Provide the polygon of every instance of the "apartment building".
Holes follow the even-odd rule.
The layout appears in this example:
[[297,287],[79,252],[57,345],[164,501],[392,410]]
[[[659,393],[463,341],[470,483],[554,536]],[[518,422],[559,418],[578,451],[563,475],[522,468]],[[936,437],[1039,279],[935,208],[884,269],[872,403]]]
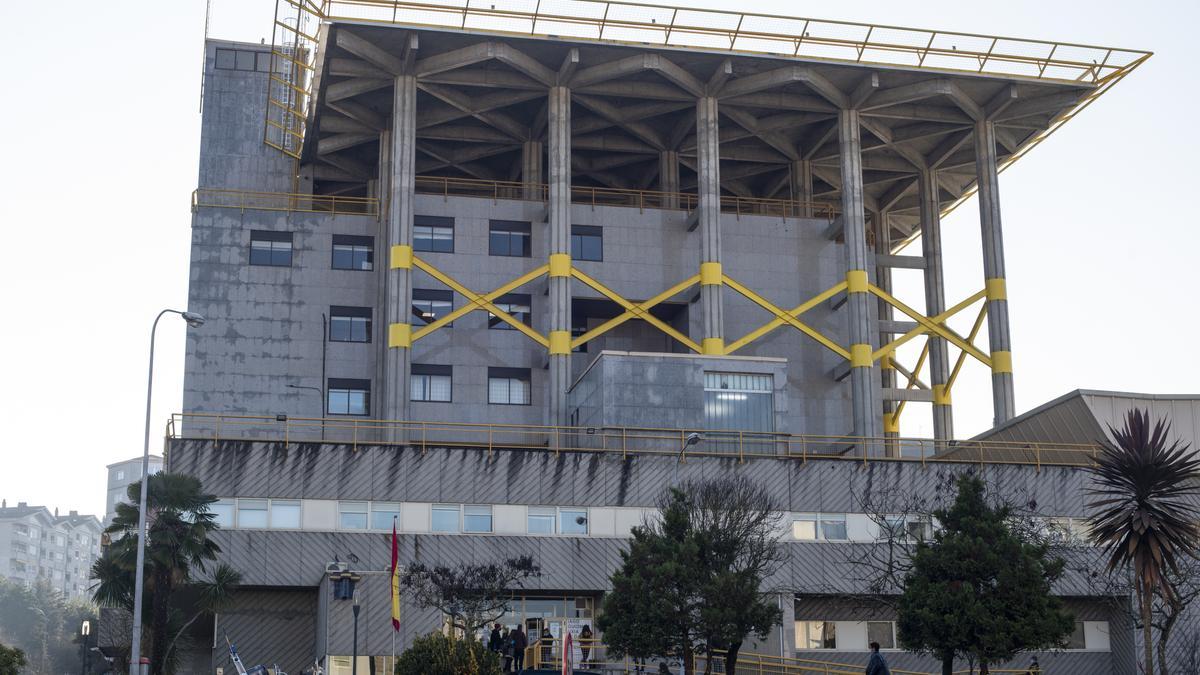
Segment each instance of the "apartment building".
[[99,520],[93,515],[81,515],[75,510],[61,517],[56,508],[53,513],[45,506],[30,506],[25,501],[10,507],[6,502],[0,508],[0,576],[29,585],[44,579],[54,591],[62,593],[67,599],[91,601],[89,576],[92,563],[99,554],[101,527]]

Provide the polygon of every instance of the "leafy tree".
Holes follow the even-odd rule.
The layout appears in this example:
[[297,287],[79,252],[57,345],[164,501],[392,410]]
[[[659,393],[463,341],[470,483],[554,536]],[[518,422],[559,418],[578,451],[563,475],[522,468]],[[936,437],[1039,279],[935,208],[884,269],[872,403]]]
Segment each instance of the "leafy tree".
[[484,645],[474,640],[458,640],[435,632],[426,636],[416,638],[411,647],[403,652],[397,659],[394,675],[498,675],[502,672],[498,655],[487,650]]
[[[1108,572],[1131,570],[1141,610],[1145,674],[1153,673],[1152,606],[1156,592],[1169,604],[1177,595],[1168,575],[1179,572],[1178,559],[1182,556],[1195,557],[1200,550],[1200,512],[1192,502],[1198,494],[1197,483],[1200,478],[1200,459],[1191,453],[1188,445],[1178,441],[1168,443],[1169,423],[1163,418],[1152,426],[1147,411],[1131,410],[1122,429],[1108,427],[1116,443],[1101,439],[1102,451],[1092,469],[1095,485],[1090,494],[1098,498],[1087,505],[1093,510],[1090,520],[1093,540],[1108,553]],[[1161,665],[1165,675],[1167,666],[1164,660]]]
[[702,649],[708,654],[706,669],[711,668],[713,650],[726,649],[725,672],[734,674],[739,650],[748,634],[764,638],[782,617],[778,606],[764,597],[761,586],[782,558],[776,531],[779,508],[768,492],[742,476],[688,483],[677,489],[668,489],[659,500],[663,521],[635,528],[629,551],[622,551],[622,566],[612,575],[613,592],[608,595],[599,622],[607,644],[619,653],[635,656],[673,656],[683,661],[685,672],[691,672],[695,650]]
[[0,675],[17,675],[26,664],[26,658],[22,650],[14,647],[6,647],[0,643]]
[[429,567],[421,563],[413,563],[406,567],[400,578],[400,584],[413,593],[416,602],[420,607],[437,609],[447,616],[452,627],[466,635],[471,635],[483,627],[496,621],[506,612],[514,589],[519,588],[526,579],[540,576],[540,569],[530,556],[522,556],[502,562],[483,565],[461,563],[454,567],[440,566]]
[[[212,565],[221,549],[209,536],[219,527],[208,507],[218,498],[204,492],[200,482],[194,477],[178,474],[160,473],[148,477],[148,544],[145,556],[143,618],[150,654],[151,674],[158,675],[171,670],[172,648],[183,632],[202,614],[212,611],[227,601],[242,576],[226,564]],[[138,534],[140,481],[128,487],[129,504],[117,504],[114,522],[105,530],[114,540],[92,567],[91,577],[97,581],[93,597],[100,606],[124,609],[131,612],[133,607]]]
[[901,645],[907,650],[930,654],[942,661],[944,674],[952,673],[955,656],[978,662],[982,673],[987,673],[990,664],[1013,659],[1018,651],[1060,647],[1074,626],[1073,616],[1063,610],[1061,600],[1051,594],[1051,585],[1063,574],[1064,564],[1060,558],[1050,558],[1048,545],[1027,542],[1012,530],[1009,506],[987,504],[982,480],[967,473],[959,477],[957,497],[951,507],[933,511],[942,526],[929,542],[917,541],[898,605],[898,636]]
[[89,620],[96,625],[96,608],[89,603],[67,600],[62,593],[55,591],[45,579],[38,579],[31,588],[21,583],[0,579],[0,641],[20,648],[26,655],[28,662],[25,672],[33,674],[71,672],[79,667],[81,641],[80,630],[83,620]]

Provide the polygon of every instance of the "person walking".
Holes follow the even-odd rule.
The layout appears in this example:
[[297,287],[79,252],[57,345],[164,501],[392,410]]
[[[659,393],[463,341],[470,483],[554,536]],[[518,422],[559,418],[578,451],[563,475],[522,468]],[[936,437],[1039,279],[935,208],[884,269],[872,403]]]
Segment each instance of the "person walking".
[[487,646],[488,650],[497,654],[501,652],[503,648],[503,644],[501,632],[501,624],[495,623],[490,635]]
[[505,627],[502,633],[502,649],[501,653],[502,667],[502,672],[509,673],[511,669],[513,658],[512,636],[510,631]]
[[870,642],[871,655],[866,668],[865,675],[891,675],[891,672],[885,659],[880,652],[880,646],[878,642]]
[[524,665],[525,651],[528,646],[528,639],[519,623],[510,635],[513,653],[513,663],[515,672],[520,673],[524,671]]

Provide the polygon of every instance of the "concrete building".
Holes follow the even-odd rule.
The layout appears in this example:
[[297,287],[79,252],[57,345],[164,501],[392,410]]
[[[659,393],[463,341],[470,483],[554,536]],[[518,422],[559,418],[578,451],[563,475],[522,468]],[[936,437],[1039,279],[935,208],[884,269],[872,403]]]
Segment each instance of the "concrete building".
[[[360,573],[362,665],[384,670],[392,647],[386,575],[392,523],[400,530],[401,560],[454,563],[532,554],[544,574],[515,594],[506,623],[561,632],[593,623],[630,528],[652,517],[662,489],[683,480],[739,471],[767,485],[783,506],[781,533],[788,559],[771,581],[784,611],[784,624],[749,651],[789,658],[863,664],[868,639],[895,648],[894,616],[853,601],[865,588],[847,562],[879,542],[881,522],[867,507],[880,494],[929,495],[956,472],[972,469],[1067,532],[1084,515],[1085,467],[1098,436],[1080,432],[1037,441],[955,440],[951,390],[963,364],[977,362],[991,371],[996,434],[1018,427],[997,174],[1148,58],[1144,52],[819,21],[602,2],[548,16],[510,2],[453,9],[367,1],[281,4],[272,46],[209,40],[206,51],[199,185],[194,197],[189,308],[208,319],[188,336],[184,412],[173,419],[166,469],[196,475],[217,495],[222,555],[244,573],[247,590],[211,624],[197,625],[197,645],[227,632],[247,660],[298,670],[319,659],[331,673],[350,673],[350,603],[332,597],[329,570]],[[1126,597],[1100,595],[1083,574],[1059,584],[1079,623],[1066,650],[1038,655],[1051,673],[1133,673],[1135,646]],[[976,288],[945,288],[939,217],[973,194],[979,197],[983,272]],[[405,599],[399,649],[442,620]],[[906,407],[933,415],[934,439],[900,438],[898,420]],[[890,293],[892,269],[921,270],[924,297],[901,299]],[[221,648],[188,654],[196,672],[230,666]],[[932,669],[930,660],[893,651],[896,667]],[[917,339],[920,360],[904,364],[896,349]],[[1096,551],[1076,545],[1078,558],[1095,561]]]
[[61,517],[56,508],[53,513],[45,506],[30,506],[25,501],[11,507],[5,502],[0,508],[0,577],[31,585],[40,579],[46,581],[52,589],[63,594],[68,599],[90,601],[89,576],[92,563],[99,554],[102,528],[98,519],[91,515],[81,515],[75,510]]
[[[115,508],[117,504],[128,501],[127,492],[129,484],[141,481],[143,459],[141,456],[107,465],[105,512],[103,523],[106,528],[110,524],[115,516]],[[152,475],[162,470],[163,460],[161,456],[151,455],[149,459],[149,470]]]

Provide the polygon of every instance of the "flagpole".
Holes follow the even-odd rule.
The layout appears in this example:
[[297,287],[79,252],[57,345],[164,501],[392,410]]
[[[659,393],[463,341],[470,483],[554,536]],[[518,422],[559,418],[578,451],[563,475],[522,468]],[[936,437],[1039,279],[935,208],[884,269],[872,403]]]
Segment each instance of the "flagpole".
[[[398,516],[393,516],[392,551],[392,568],[389,583],[390,590],[398,597],[399,591],[395,584],[395,579],[397,572],[398,560],[397,522]],[[391,655],[390,672],[394,673],[396,669],[396,634],[399,630],[398,621],[394,621],[391,636]],[[398,620],[397,604],[393,598],[393,618]]]

